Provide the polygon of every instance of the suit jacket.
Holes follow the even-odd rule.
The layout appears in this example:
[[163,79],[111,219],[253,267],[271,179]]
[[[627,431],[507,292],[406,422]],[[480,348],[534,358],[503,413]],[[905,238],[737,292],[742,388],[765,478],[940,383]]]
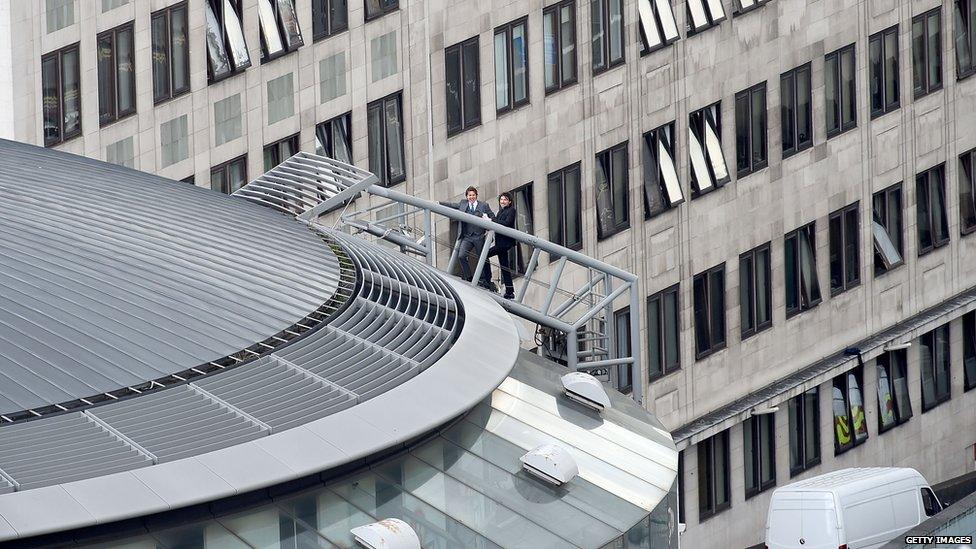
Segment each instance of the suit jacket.
[[[495,216],[487,202],[477,200],[475,209],[473,213],[468,212],[468,200],[465,199],[457,203],[441,201],[440,204],[444,206],[456,208],[459,212],[468,213],[480,217],[486,213],[490,219],[494,220]],[[486,230],[474,225],[461,222],[459,229],[459,236],[462,238],[484,238]]]
[[[516,218],[516,210],[513,204],[500,209],[494,220],[497,223],[510,228],[515,228]],[[496,234],[495,240],[497,247],[506,249],[512,247],[517,243],[514,239],[501,234]]]

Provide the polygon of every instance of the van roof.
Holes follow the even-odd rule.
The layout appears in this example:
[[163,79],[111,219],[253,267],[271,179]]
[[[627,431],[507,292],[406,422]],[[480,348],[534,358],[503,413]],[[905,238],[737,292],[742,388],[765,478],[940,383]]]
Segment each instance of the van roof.
[[872,467],[868,468],[848,468],[834,471],[808,479],[802,480],[783,487],[783,491],[807,491],[854,492],[869,487],[909,478],[921,478],[921,476],[915,469],[909,468],[881,467]]

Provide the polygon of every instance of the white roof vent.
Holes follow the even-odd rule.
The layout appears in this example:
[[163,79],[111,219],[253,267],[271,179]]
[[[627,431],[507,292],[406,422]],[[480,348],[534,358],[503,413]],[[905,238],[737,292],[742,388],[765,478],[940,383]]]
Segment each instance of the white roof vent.
[[602,383],[593,376],[583,372],[571,372],[560,377],[566,394],[569,398],[599,412],[612,407],[610,400]]
[[412,528],[404,521],[394,518],[389,518],[377,522],[354,528],[350,532],[359,544],[369,549],[421,549],[421,544],[419,538]]
[[557,486],[570,482],[578,473],[578,467],[575,461],[568,451],[561,447],[553,444],[544,444],[523,455],[520,459],[524,469],[529,473],[549,483]]

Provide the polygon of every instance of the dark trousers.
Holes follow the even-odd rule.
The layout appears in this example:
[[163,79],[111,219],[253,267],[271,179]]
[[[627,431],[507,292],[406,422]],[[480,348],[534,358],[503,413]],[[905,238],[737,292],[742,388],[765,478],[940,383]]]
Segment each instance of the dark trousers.
[[[462,238],[459,250],[459,260],[464,280],[473,281],[473,273],[469,261],[471,259],[477,261],[485,244],[485,237],[466,236]],[[491,273],[487,262],[481,273],[480,283],[487,286],[490,281]]]
[[[507,246],[503,247],[495,245],[489,249],[488,258],[497,256],[501,270],[501,275],[505,290],[505,297],[514,297],[514,289],[512,277],[512,267],[510,263],[510,256],[509,252],[513,246]],[[488,265],[486,265],[486,270],[488,269]]]

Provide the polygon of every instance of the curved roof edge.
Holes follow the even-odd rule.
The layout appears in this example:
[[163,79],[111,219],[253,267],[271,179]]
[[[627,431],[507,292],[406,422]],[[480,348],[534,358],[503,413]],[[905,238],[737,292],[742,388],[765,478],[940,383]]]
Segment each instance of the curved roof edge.
[[512,318],[492,299],[456,279],[445,277],[459,296],[468,313],[459,338],[443,357],[417,376],[395,388],[357,406],[298,427],[221,450],[176,461],[80,481],[0,495],[0,542],[96,525],[167,511],[265,488],[348,463],[413,438],[471,409],[500,385],[515,366],[521,344]]

